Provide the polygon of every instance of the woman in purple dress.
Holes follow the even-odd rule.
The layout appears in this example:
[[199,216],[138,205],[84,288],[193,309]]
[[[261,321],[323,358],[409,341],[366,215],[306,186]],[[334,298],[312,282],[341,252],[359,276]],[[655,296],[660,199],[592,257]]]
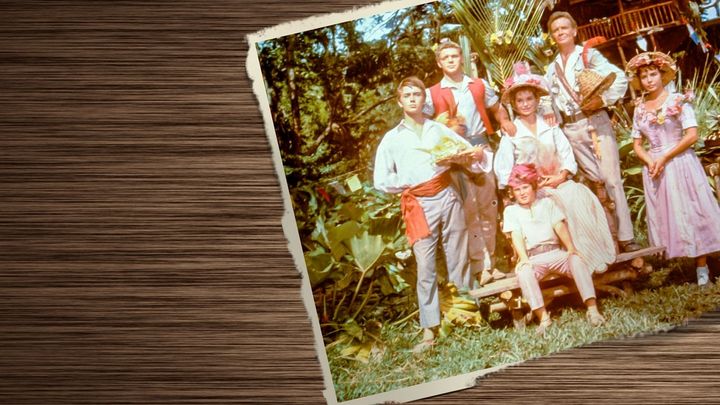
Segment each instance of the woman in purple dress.
[[[703,168],[692,147],[698,138],[696,118],[692,107],[684,95],[669,92],[665,87],[676,75],[675,63],[668,55],[658,52],[646,52],[633,57],[628,64],[627,71],[633,86],[643,91],[644,97],[637,104],[634,115],[632,135],[634,139],[634,150],[644,163],[643,176],[649,238],[652,245],[666,247],[667,258],[684,257],[695,258],[698,284],[705,285],[710,281],[706,258],[707,254],[720,251],[720,208],[707,181]],[[650,147],[647,151],[643,146],[643,138],[647,139]]]

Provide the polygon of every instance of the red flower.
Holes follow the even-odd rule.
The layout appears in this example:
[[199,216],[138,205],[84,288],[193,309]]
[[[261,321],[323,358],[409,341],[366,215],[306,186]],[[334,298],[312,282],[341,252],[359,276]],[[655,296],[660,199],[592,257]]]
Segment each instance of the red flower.
[[331,198],[330,196],[325,189],[321,187],[317,187],[316,190],[327,203],[329,203],[331,202]]

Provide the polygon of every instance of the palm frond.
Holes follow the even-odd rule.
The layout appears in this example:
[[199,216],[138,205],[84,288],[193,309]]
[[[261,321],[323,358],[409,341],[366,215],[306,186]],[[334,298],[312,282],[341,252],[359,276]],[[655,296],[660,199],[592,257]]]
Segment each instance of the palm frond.
[[524,59],[530,45],[529,38],[536,35],[543,12],[545,4],[544,0],[490,0],[459,0],[453,3],[453,8],[460,23],[465,27],[474,46],[478,51],[479,57],[488,72],[490,81],[498,87],[502,86],[503,80],[512,74],[512,65],[516,62]]

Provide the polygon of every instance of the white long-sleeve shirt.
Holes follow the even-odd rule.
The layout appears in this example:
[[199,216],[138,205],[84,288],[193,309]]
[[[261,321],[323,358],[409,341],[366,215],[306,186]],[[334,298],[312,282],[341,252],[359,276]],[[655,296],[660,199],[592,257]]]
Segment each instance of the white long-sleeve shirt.
[[537,135],[533,134],[519,118],[513,120],[518,132],[513,137],[506,135],[502,136],[494,161],[494,169],[498,182],[498,188],[506,188],[513,165],[525,163],[538,163],[536,159],[543,159],[543,156],[538,156],[538,142],[546,147],[547,153],[553,153],[560,163],[559,171],[564,169],[573,174],[577,173],[577,164],[574,157],[571,145],[562,131],[558,126],[549,127],[542,117],[538,115],[536,123],[536,129]]
[[[567,81],[575,93],[579,95],[579,86],[576,79],[576,75],[585,69],[581,56],[583,47],[576,44],[575,48],[568,58],[567,63],[564,67],[562,61],[562,57],[559,53],[553,62],[549,65],[545,77],[550,83],[550,90],[553,101],[558,109],[568,115],[579,113],[581,111],[579,106],[565,88],[558,77],[561,72],[556,72],[555,65],[556,62],[560,65],[564,72]],[[606,105],[612,105],[625,95],[628,85],[628,81],[626,75],[622,70],[611,63],[598,51],[594,49],[589,49],[588,53],[589,59],[589,68],[604,76],[606,76],[612,72],[616,74],[616,78],[613,83],[601,96]]]
[[[397,126],[385,134],[380,143],[376,153],[374,169],[374,188],[389,193],[401,193],[405,188],[412,187],[427,181],[449,169],[449,167],[436,165],[433,156],[429,151],[447,137],[463,143],[470,147],[470,143],[444,125],[427,118],[423,124],[422,133],[418,135],[404,120]],[[486,148],[483,152],[483,159],[472,163],[469,169],[475,173],[488,172],[492,169],[493,152]]]

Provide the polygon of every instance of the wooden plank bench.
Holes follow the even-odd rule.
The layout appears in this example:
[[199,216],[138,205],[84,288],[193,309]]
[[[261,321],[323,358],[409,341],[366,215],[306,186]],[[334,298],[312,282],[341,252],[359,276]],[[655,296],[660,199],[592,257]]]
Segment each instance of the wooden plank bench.
[[[645,265],[644,257],[664,252],[665,247],[650,247],[633,252],[621,253],[605,272],[592,275],[596,291],[603,291],[620,297],[632,293],[632,286],[631,281],[635,279],[641,274],[646,274],[652,271],[651,265]],[[498,312],[510,310],[516,328],[524,327],[526,318],[526,306],[523,301],[518,280],[514,273],[510,273],[506,278],[485,285],[479,288],[469,291],[469,295],[477,300],[484,298],[496,296],[498,300],[488,305],[480,305],[482,315],[486,319],[490,312]],[[577,288],[572,280],[556,275],[551,275],[540,281],[541,288],[546,306],[556,298],[577,292]],[[620,281],[622,288],[615,286]]]

